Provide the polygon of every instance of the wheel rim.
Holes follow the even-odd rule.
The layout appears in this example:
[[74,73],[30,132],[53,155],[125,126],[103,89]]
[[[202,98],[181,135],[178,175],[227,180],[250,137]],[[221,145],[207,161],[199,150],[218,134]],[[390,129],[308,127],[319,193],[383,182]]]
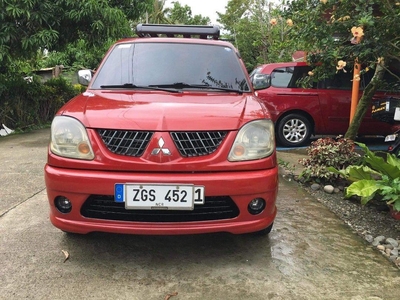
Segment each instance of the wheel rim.
[[303,141],[306,137],[308,133],[307,127],[305,123],[302,120],[298,119],[292,119],[290,120],[284,124],[282,132],[284,137],[288,142],[295,143],[299,143]]

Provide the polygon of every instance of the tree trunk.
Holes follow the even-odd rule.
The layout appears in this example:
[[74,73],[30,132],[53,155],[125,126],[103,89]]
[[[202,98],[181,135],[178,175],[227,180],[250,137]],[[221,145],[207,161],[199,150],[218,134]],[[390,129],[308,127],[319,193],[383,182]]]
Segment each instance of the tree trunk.
[[360,99],[358,104],[356,108],[355,114],[344,137],[348,139],[355,140],[360,126],[365,114],[370,107],[371,102],[374,95],[378,88],[379,88],[380,82],[383,77],[385,70],[383,66],[383,60],[379,63],[378,63],[373,77],[370,82],[365,88],[362,96]]

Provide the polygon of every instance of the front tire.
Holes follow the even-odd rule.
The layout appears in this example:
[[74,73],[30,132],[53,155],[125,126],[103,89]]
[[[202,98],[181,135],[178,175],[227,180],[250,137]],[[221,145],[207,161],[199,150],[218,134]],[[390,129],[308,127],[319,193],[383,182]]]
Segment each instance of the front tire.
[[311,124],[309,120],[305,117],[299,114],[290,114],[282,118],[277,125],[277,141],[280,145],[288,147],[294,147],[303,146],[308,143],[311,136]]

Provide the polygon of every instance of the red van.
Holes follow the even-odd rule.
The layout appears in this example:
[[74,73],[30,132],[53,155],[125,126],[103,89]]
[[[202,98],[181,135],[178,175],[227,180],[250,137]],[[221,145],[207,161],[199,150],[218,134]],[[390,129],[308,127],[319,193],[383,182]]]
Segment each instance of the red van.
[[267,109],[255,95],[247,72],[236,49],[229,42],[218,40],[219,30],[218,26],[187,26],[139,24],[137,28],[138,38],[128,38],[117,42],[111,47],[93,77],[90,70],[80,70],[80,82],[88,85],[87,91],[66,103],[56,114],[51,127],[51,141],[44,173],[52,223],[63,231],[83,234],[95,231],[130,234],[163,235],[226,232],[237,234],[256,232],[266,234],[270,232],[277,212],[276,203],[278,188],[278,168],[275,145],[274,125]]
[[[352,75],[351,71],[336,73],[333,78],[316,83],[310,88],[299,87],[298,80],[307,75],[313,69],[304,62],[290,62],[286,63],[277,63],[261,65],[254,70],[250,75],[254,87],[258,96],[268,108],[275,124],[275,131],[278,144],[289,147],[306,145],[312,135],[344,135],[348,129],[351,103]],[[392,126],[371,117],[371,109],[366,115],[359,129],[359,135],[384,135],[393,133]],[[368,72],[361,77],[360,86],[360,98],[363,89],[372,78],[372,72]],[[381,92],[376,93],[375,98],[379,99],[391,95],[398,95],[398,93]],[[386,81],[396,83],[397,79],[386,71]]]

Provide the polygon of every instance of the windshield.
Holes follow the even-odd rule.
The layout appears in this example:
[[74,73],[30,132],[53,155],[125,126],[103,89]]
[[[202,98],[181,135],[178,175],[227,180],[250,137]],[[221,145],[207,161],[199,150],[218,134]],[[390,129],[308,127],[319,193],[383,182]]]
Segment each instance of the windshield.
[[96,78],[92,85],[92,89],[99,89],[103,87],[131,85],[138,87],[159,86],[167,86],[179,83],[179,88],[198,88],[206,86],[216,88],[229,89],[247,92],[251,91],[244,72],[234,50],[226,46],[199,44],[171,43],[133,43],[119,44],[114,48],[97,74]]

